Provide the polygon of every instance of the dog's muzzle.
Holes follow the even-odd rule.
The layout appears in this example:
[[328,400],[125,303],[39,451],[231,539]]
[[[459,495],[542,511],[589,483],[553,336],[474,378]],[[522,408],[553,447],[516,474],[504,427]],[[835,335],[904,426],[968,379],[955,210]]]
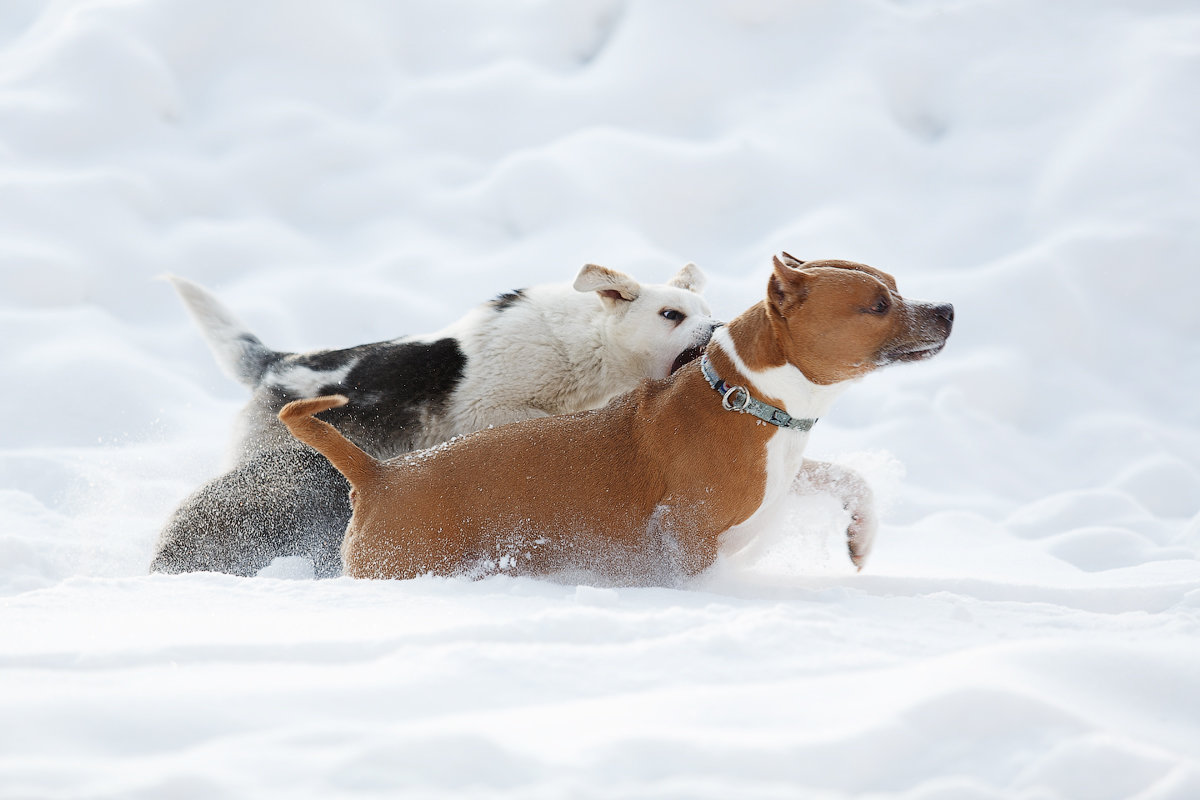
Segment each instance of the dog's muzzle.
[[716,328],[721,327],[724,323],[715,323],[712,327],[708,328],[703,334],[702,340],[681,352],[676,358],[671,367],[670,372],[672,374],[685,365],[698,358],[704,351],[710,340]]
[[917,324],[918,338],[902,348],[884,352],[879,360],[880,366],[898,362],[908,362],[924,360],[938,354],[944,347],[953,327],[954,317],[954,308],[951,303],[914,305],[914,312],[920,316]]

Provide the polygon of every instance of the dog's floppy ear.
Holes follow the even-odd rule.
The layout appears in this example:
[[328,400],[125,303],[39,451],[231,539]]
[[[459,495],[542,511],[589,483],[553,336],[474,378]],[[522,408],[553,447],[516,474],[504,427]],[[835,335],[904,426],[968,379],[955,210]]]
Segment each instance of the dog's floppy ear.
[[574,288],[581,292],[597,292],[606,305],[611,307],[622,302],[631,302],[639,296],[641,289],[640,284],[633,278],[616,270],[593,264],[587,264],[581,270],[574,283]]
[[689,262],[680,269],[667,284],[671,286],[684,289],[696,293],[701,292],[706,284],[706,277],[700,269],[693,263]]
[[786,316],[795,310],[806,298],[808,290],[807,286],[808,274],[799,269],[804,263],[787,254],[783,253],[773,259],[773,272],[768,285],[767,297],[770,310],[777,315]]

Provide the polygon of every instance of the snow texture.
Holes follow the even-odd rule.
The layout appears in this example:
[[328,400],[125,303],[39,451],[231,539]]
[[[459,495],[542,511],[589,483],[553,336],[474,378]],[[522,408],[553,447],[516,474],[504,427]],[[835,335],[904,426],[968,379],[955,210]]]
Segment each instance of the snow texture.
[[[5,0],[0,18],[0,412],[0,797],[904,798],[910,800],[1200,798],[1200,318],[1200,10],[1192,0],[751,0],[371,1]],[[179,274],[211,288],[273,348],[344,346],[440,329],[478,302],[518,286],[569,279],[588,261],[661,282],[690,260],[707,272],[713,312],[728,319],[762,297],[772,253],[783,248],[802,258],[850,258],[891,271],[907,296],[956,303],[957,329],[932,362],[892,367],[848,389],[811,435],[811,454],[862,470],[881,504],[877,549],[860,575],[845,558],[841,507],[820,496],[791,499],[761,534],[682,589],[623,588],[519,578],[310,581],[307,562],[279,559],[256,578],[145,575],[158,527],[181,497],[221,468],[244,389],[222,374],[162,274]]]

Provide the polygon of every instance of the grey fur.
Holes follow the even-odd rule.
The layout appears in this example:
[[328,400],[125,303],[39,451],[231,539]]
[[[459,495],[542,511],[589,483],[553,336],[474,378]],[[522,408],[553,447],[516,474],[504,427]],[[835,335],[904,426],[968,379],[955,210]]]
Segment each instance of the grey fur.
[[[290,436],[275,415],[290,400],[337,392],[350,397],[350,404],[323,416],[376,458],[388,458],[482,428],[528,418],[597,408],[646,377],[665,377],[680,358],[706,343],[715,325],[699,292],[704,276],[690,263],[666,285],[642,285],[626,275],[590,265],[581,270],[578,283],[598,286],[581,291],[564,285],[537,286],[512,292],[481,305],[441,332],[342,349],[296,354],[269,349],[202,287],[180,278],[170,278],[224,370],[254,392],[242,415],[242,430],[235,447],[235,466],[186,498],[164,525],[151,566],[153,572],[216,571],[250,576],[281,555],[311,557],[318,578],[341,574],[340,543],[350,512],[347,483],[327,462]],[[662,318],[664,307],[684,311],[685,320],[673,323]],[[620,285],[621,298],[605,297],[602,288]]]

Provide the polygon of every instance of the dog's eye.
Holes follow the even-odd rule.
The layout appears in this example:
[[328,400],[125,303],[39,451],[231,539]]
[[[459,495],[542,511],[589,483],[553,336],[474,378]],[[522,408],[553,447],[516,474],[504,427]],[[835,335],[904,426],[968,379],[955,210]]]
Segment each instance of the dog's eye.
[[887,299],[881,299],[870,309],[873,314],[884,314],[889,310],[890,304]]
[[667,308],[669,309],[664,309],[659,313],[662,317],[670,321],[677,322],[682,321],[686,315],[678,310]]

